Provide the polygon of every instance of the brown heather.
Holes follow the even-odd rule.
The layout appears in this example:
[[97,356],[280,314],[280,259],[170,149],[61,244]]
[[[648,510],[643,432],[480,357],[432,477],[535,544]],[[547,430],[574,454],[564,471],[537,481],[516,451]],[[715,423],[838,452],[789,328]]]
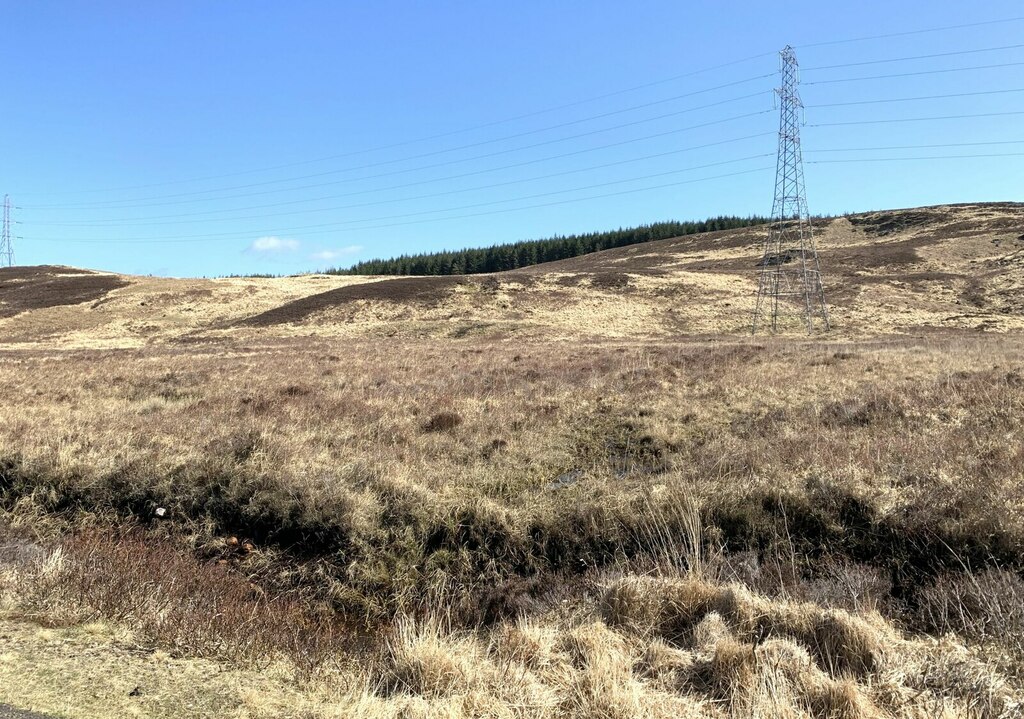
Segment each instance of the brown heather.
[[[0,391],[7,400],[0,443],[0,700],[75,716],[402,717],[1017,717],[1024,711],[1024,442],[1024,364],[1016,296],[979,269],[969,297],[1003,307],[956,321],[1003,323],[1001,333],[932,327],[890,331],[898,308],[870,336],[843,328],[827,339],[679,335],[659,326],[644,337],[589,334],[566,341],[555,327],[518,336],[504,325],[442,335],[433,306],[364,300],[345,317],[364,328],[352,336],[329,311],[308,324],[228,328],[222,316],[203,334],[190,325],[171,340],[166,326],[139,344],[117,341],[108,317],[94,346],[78,331],[73,349],[41,332],[0,351]],[[942,277],[913,290],[874,268],[886,290],[914,295],[913,323],[951,299]],[[916,243],[907,253],[956,245],[932,226],[885,235],[878,221],[864,243]],[[865,317],[870,283],[851,274],[835,285],[837,318]],[[585,281],[564,291],[597,313],[627,290]],[[119,687],[109,695],[54,689],[51,664],[74,682]],[[43,327],[67,307],[47,305],[3,321]],[[253,279],[254,294],[279,302],[307,278],[285,288]],[[642,273],[632,279],[630,301],[655,313]],[[564,304],[568,294],[544,298],[546,278],[538,274],[528,302]],[[724,292],[731,281],[713,267],[703,291]],[[727,243],[706,262],[736,263],[737,245]],[[107,306],[141,290],[139,284],[109,290]],[[127,697],[137,677],[147,677],[141,700]],[[966,234],[975,250],[989,239]],[[188,294],[188,307],[210,299]]]

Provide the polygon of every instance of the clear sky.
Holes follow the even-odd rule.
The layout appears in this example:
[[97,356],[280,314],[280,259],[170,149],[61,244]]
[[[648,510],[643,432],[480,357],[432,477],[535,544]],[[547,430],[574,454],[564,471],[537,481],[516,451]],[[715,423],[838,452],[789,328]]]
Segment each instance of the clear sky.
[[[403,253],[472,246],[717,214],[767,214],[771,208],[777,124],[771,89],[777,83],[778,50],[789,43],[798,49],[807,124],[803,130],[808,199],[813,214],[967,201],[1024,200],[1024,9],[1018,0],[926,0],[770,3],[591,0],[488,2],[442,0],[175,2],[37,0],[3,3],[0,189],[16,204],[16,256],[20,264],[56,263],[144,274],[195,276],[261,272],[290,273]],[[938,32],[915,31],[1008,19]]]

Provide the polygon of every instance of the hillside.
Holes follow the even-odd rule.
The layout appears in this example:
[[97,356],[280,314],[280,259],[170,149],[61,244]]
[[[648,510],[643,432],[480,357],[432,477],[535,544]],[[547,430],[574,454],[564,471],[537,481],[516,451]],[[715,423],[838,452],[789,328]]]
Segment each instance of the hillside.
[[[743,228],[657,241],[491,275],[381,278],[315,275],[270,279],[179,280],[116,275],[59,267],[0,269],[0,335],[5,346],[23,346],[41,343],[64,347],[129,347],[157,343],[248,341],[254,337],[309,335],[366,338],[379,336],[598,339],[670,339],[684,336],[741,334],[747,328],[753,305],[763,228]],[[955,205],[869,213],[820,221],[816,234],[837,339],[889,333],[918,333],[946,329],[1007,331],[1024,328],[1024,205],[1004,203]]]
[[0,703],[66,717],[472,719],[677,719],[1019,717],[1024,703],[1024,318],[1024,204],[973,204],[868,213],[822,222],[817,234],[835,331],[825,336],[749,337],[763,228],[716,232],[636,245],[493,275],[377,278],[316,275],[273,279],[162,280],[62,267],[0,269],[0,654]]

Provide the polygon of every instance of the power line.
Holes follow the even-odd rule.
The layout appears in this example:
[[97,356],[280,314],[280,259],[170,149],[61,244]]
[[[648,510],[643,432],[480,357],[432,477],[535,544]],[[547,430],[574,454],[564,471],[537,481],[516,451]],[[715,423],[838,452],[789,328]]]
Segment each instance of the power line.
[[1024,16],[1018,16],[1004,19],[975,22],[934,28],[905,31],[868,36],[839,40],[825,41],[795,46],[801,49],[873,40],[946,31],[951,30],[1024,21]]
[[1013,93],[1024,92],[1024,88],[1007,89],[947,94],[923,96],[864,100],[806,105],[807,108],[817,108],[887,103],[896,102],[906,102],[927,100],[955,98]]
[[[774,169],[771,165],[752,169],[677,182],[656,185],[579,198],[575,198],[513,208],[439,218],[430,218],[406,222],[376,225],[364,227],[326,230],[315,230],[304,235],[346,232],[360,232],[373,229],[378,229],[470,218],[527,210],[619,196],[675,187],[707,181],[763,172]],[[31,238],[35,241],[81,244],[162,244],[208,242],[213,240],[192,238],[155,240],[149,239],[101,239],[67,240],[59,238]]]
[[[426,199],[548,179],[571,174],[575,174],[642,161],[660,158],[767,136],[775,133],[765,132],[716,142],[690,146],[669,151],[536,176],[428,194],[331,207],[235,217],[211,218],[207,221],[235,221],[270,218],[288,215],[338,211],[342,210]],[[111,218],[85,222],[32,222],[33,226],[62,227],[122,227],[194,224],[195,220],[176,220],[165,222],[153,222],[158,219],[189,217],[199,214],[210,214],[206,213],[183,213],[143,218]],[[384,191],[395,188],[379,188],[375,190],[365,190],[347,194],[348,196]],[[425,183],[438,182],[451,178],[439,178]],[[259,209],[267,206],[255,206]]]
[[[64,205],[66,207],[83,207],[185,197],[291,182],[395,164],[503,142],[633,111],[771,77],[776,73],[767,73],[713,86],[671,97],[560,123],[541,128],[423,153],[366,164],[279,179],[186,192],[120,200],[102,200]],[[761,95],[757,92],[649,118],[565,138],[570,139],[612,130],[740,101]],[[550,143],[539,143],[521,148],[526,149]],[[36,205],[37,209],[51,206]]]
[[[153,216],[153,219],[184,217],[214,214],[231,211],[240,211],[280,207],[326,200],[330,200],[429,184],[436,182],[458,179],[562,159],[676,134],[708,126],[707,122],[698,125],[694,125],[642,136],[559,154],[542,157],[496,167],[400,184],[382,188],[374,188],[344,193],[308,198],[219,210],[214,210]],[[772,111],[765,110],[726,118],[719,121],[723,123],[765,114]],[[379,177],[392,175],[397,173],[383,173],[383,174],[349,179],[343,182],[358,182]],[[700,149],[730,142],[730,140],[692,147],[692,149]],[[748,139],[773,133],[758,133],[735,139]],[[416,167],[409,171],[427,169],[434,166]],[[167,204],[187,204],[179,202],[159,204],[154,206],[163,206]],[[343,184],[337,181],[325,184]]]
[[[694,125],[628,139],[573,151],[514,163],[507,165],[395,185],[382,188],[374,188],[345,193],[271,203],[265,203],[236,208],[152,216],[156,219],[217,214],[233,211],[240,211],[288,206],[325,200],[331,200],[416,186],[454,179],[458,179],[562,159],[676,134],[707,126],[707,122],[699,125]],[[770,112],[769,110],[757,112],[721,119],[721,123],[747,118]],[[401,173],[384,173],[380,175],[351,178],[343,183],[362,181]],[[694,149],[728,143],[732,140],[695,146]],[[772,133],[758,133],[735,139],[747,139]],[[187,203],[179,202],[154,205],[141,205],[145,207]],[[434,167],[434,165],[409,169],[413,171]],[[331,182],[320,186],[343,184],[342,182]],[[241,195],[238,197],[247,197],[253,195]]]
[[[755,97],[762,93],[755,93],[608,127],[569,136],[470,157],[429,164],[423,166],[396,170],[363,177],[340,179],[335,181],[232,195],[146,204],[124,204],[168,198],[181,198],[240,189],[254,188],[328,176],[363,169],[370,169],[487,145],[536,134],[637,110],[769,77],[772,73],[743,79],[671,97],[532,130],[406,157],[294,177],[196,191],[122,200],[112,200],[63,205],[39,205],[29,209],[119,209],[179,205],[200,202],[210,202],[303,190],[409,173],[513,153],[642,124],[743,100]],[[471,214],[363,227],[350,227],[346,229],[330,230],[325,228],[360,224],[444,213],[507,203],[520,202],[625,183],[633,182],[739,162],[743,162],[760,158],[767,155],[750,156],[677,170],[589,185],[498,200],[425,211],[303,226],[284,230],[262,230],[268,234],[280,234],[298,231],[315,230],[304,234],[316,234],[320,232],[357,231],[430,222],[441,222],[450,220],[531,209],[652,190],[762,171],[769,168],[762,168],[691,180],[586,197]],[[763,133],[733,139],[612,162],[579,169],[562,171],[525,179],[504,181],[472,188],[457,189],[405,198],[394,198],[330,208],[321,208],[254,216],[211,218],[220,221],[237,221],[275,217],[284,214],[299,214],[334,211],[354,208],[397,203],[443,196],[540,180],[667,156],[696,149],[757,137],[769,133]],[[699,128],[763,114],[770,111],[765,110],[668,131],[562,154],[547,158],[536,159],[496,168],[458,174],[445,178],[428,179],[387,188],[368,189],[334,196],[341,197],[382,192],[400,188],[486,173],[584,153]],[[884,123],[932,121],[1000,116],[1019,115],[1024,113],[1014,111],[907,118],[893,118],[812,124],[808,127],[863,125]],[[957,93],[953,94],[829,103],[807,106],[813,108],[832,107],[915,101],[1024,92],[1024,88]],[[172,236],[133,240],[96,238],[77,240],[62,240],[55,238],[37,238],[45,242],[93,242],[130,243],[208,241],[212,238],[230,239],[228,235],[249,238],[253,237],[253,233],[225,233],[202,235]],[[1024,44],[976,49],[899,58],[893,58],[805,68],[805,70],[821,70],[979,53],[1024,47]],[[848,162],[883,162],[917,160],[933,160],[1017,156],[1024,153],[934,155],[928,156],[825,159],[810,162],[813,164],[822,164]],[[805,84],[819,84],[849,82],[860,80],[872,80],[950,72],[960,72],[1022,65],[1024,62],[1010,62],[965,68],[956,68],[884,75],[877,75],[872,77],[828,79]],[[929,145],[910,145],[873,148],[841,148],[817,152],[854,152],[888,150],[1011,144],[1019,144],[1023,142],[1010,140],[985,143],[953,143]],[[164,215],[159,217],[177,218],[233,212],[248,209],[260,209],[277,206],[313,202],[328,198],[307,199],[278,203],[266,203],[247,208],[239,208]],[[182,224],[190,224],[186,221],[156,223],[150,222],[140,223],[137,218],[123,218],[102,223],[78,223],[72,224],[48,223],[52,226],[111,227],[113,222],[126,222],[119,227]],[[1004,21],[989,21],[965,25],[889,34],[864,38],[817,43],[823,45],[929,32],[934,32],[978,25],[986,25]],[[448,132],[420,140],[411,140],[384,146],[379,149],[402,146],[468,131],[469,130]],[[373,152],[372,148],[327,158],[346,157]],[[766,53],[716,67],[723,67],[772,54]],[[185,183],[186,180],[140,186],[135,188]],[[258,170],[253,170],[218,176],[226,177],[250,174]],[[278,166],[287,167],[323,161],[323,159]],[[519,116],[515,119],[541,114],[552,110],[543,110]],[[652,86],[669,80],[646,83],[633,89]],[[509,119],[477,127],[486,127],[513,121]],[[605,97],[632,91],[628,89],[605,94]],[[708,71],[705,69],[679,76],[673,79]],[[585,100],[558,107],[569,107],[590,101]],[[1023,16],[1008,21],[1024,20]]]
[[[461,158],[416,168],[409,168],[371,177],[378,177],[461,163],[559,143],[580,138],[677,116],[748,99],[762,95],[758,92],[706,104],[642,119],[519,147],[511,148],[466,158]],[[413,159],[432,156],[484,144],[490,144],[496,140],[403,158],[358,166],[300,177],[199,191],[125,200],[104,201],[66,205],[35,205],[30,207],[34,209],[76,208],[99,207],[113,205],[117,207],[139,207],[178,203],[157,203],[153,205],[144,205],[122,204],[146,200],[186,197],[213,192],[247,188],[328,175],[395,164]],[[259,193],[181,201],[188,202],[227,199],[242,196],[251,196],[282,191],[291,191],[324,185],[317,184],[286,188]],[[336,183],[322,183],[326,185],[353,181],[341,180]]]
[[[439,209],[370,218],[265,230],[261,231],[267,234],[285,234],[313,229],[332,228],[367,222],[372,222],[468,209],[490,205],[534,199],[649,179],[690,172],[699,169],[703,169],[768,157],[771,153],[765,153],[676,170],[599,183],[560,190],[538,193],[512,198]],[[153,240],[228,238],[244,238],[252,236],[252,232],[223,232],[184,236],[170,236],[154,237]],[[99,241],[102,238],[93,238]]]
[[680,74],[663,79],[641,84],[575,101],[477,125],[413,139],[318,158],[223,174],[130,186],[72,191],[59,194],[71,194],[113,192],[156,187],[232,177],[265,172],[345,158],[430,141],[500,125],[589,103],[713,71],[730,67],[754,60],[776,55],[775,51],[757,54]]
[[[395,200],[344,206],[335,208],[325,208],[287,213],[276,213],[272,215],[263,215],[222,218],[226,220],[260,219],[267,216],[277,216],[281,214],[301,214],[307,212],[323,212],[397,202],[426,199],[464,192],[471,192],[492,187],[522,182],[539,180],[561,175],[590,170],[649,159],[653,159],[727,143],[733,141],[762,136],[769,133],[758,133],[753,135],[748,135],[732,140],[727,140],[686,147],[680,150],[646,156],[640,158],[593,166],[576,170],[571,170],[523,179],[465,188],[460,190],[421,196],[399,200]],[[811,104],[806,107],[813,108],[843,107],[841,105],[865,104],[959,97],[1024,91],[1024,87],[1011,89],[920,96],[916,97],[906,97]],[[283,205],[368,194],[388,191],[392,189],[462,177],[505,169],[533,163],[538,161],[529,161],[525,163],[519,163],[515,165],[440,178],[420,181],[387,187],[370,189],[327,198],[318,198],[277,204]],[[104,226],[117,222],[131,222],[138,224],[140,218],[119,218],[109,220],[75,223],[38,223],[43,225],[56,226]],[[213,214],[226,211],[236,211],[248,209],[259,209],[272,206],[264,204],[247,208],[236,208],[232,210],[212,211],[193,213],[182,213],[158,216],[150,219],[177,218],[183,217]],[[891,120],[863,121],[870,123],[893,122],[904,122],[947,119],[966,117],[985,117],[991,114],[985,114],[978,116],[948,116],[932,118],[910,118]],[[854,123],[822,123],[809,125],[811,127],[819,127],[840,124],[861,124],[855,121]],[[565,155],[575,155],[604,148],[610,145],[601,145],[595,148]],[[345,181],[355,181],[367,179],[369,177],[360,177]],[[956,146],[952,144],[943,145],[926,145],[929,146]],[[409,172],[426,168],[411,168]],[[167,222],[160,222],[154,224],[172,224]],[[662,135],[667,133],[658,133],[654,136]],[[652,136],[646,136],[640,139],[646,139]],[[251,197],[249,195],[236,197]],[[611,145],[623,144],[619,142]],[[371,177],[377,177],[383,175],[375,175]],[[383,173],[387,175],[396,173]],[[322,185],[308,185],[312,186],[324,186]],[[186,222],[173,222],[177,224]],[[560,158],[565,156],[554,156]],[[636,140],[626,140],[631,142]],[[253,194],[259,195],[264,193]]]
[[[338,199],[393,190],[474,176],[510,169],[586,154],[591,152],[625,145],[678,133],[694,128],[691,126],[616,142],[561,154],[528,160],[512,164],[441,177],[394,185],[382,188],[374,188],[338,194],[272,203],[264,203],[225,210],[213,210],[152,216],[148,219],[159,219],[185,217],[194,217],[202,215],[217,214],[228,211],[240,211],[287,206],[317,201]],[[728,140],[683,148],[683,150],[702,149],[767,135],[771,132],[753,134]],[[751,115],[744,115],[733,118],[725,118],[723,122],[771,112],[767,110]],[[374,178],[370,177],[352,178],[352,182]],[[295,213],[278,213],[282,214],[297,214]],[[297,213],[308,212],[304,210]]]
[[[84,207],[102,205],[114,205],[124,207],[136,207],[140,205],[125,204],[139,201],[187,197],[225,191],[277,184],[399,163],[519,138],[661,104],[769,77],[775,73],[767,73],[709,87],[668,98],[552,125],[546,127],[491,139],[375,163],[280,179],[180,193],[122,200],[113,200],[67,205],[62,207]],[[1012,45],[942,53],[804,68],[804,71],[830,69],[985,52],[1024,47],[1024,44]],[[761,93],[747,95],[680,111],[577,135],[554,141],[561,141],[647,122],[754,97]],[[539,145],[530,145],[518,149],[530,149]],[[56,206],[40,205],[36,208],[52,208]],[[306,189],[306,187],[281,189]]]
[[1024,144],[1024,140],[1007,140],[1003,141],[977,142],[929,144],[880,146],[853,148],[821,148],[804,151],[809,153],[832,152],[851,152],[870,151],[937,148],[978,146],[993,145]]
[[1004,116],[1024,115],[1024,111],[1010,111],[1006,112],[998,112],[954,115],[905,118],[893,118],[873,120],[865,120],[808,124],[807,127],[818,127],[847,126],[867,124],[875,124],[909,122],[928,121],[933,121],[987,117]]
[[[25,209],[120,209],[169,206],[219,200],[260,196],[285,191],[292,191],[317,188],[409,173],[498,156],[575,139],[679,115],[731,101],[723,102],[676,112],[570,136],[525,146],[497,151],[480,155],[381,173],[373,175],[273,190],[269,190],[212,198],[204,198],[108,207],[109,203],[76,205],[40,205],[30,206]],[[761,115],[772,111],[767,109],[691,125],[646,136],[641,139],[651,139],[690,130],[717,125]],[[604,148],[639,141],[634,138],[616,143],[607,144]],[[572,154],[578,154],[592,150],[582,150]]]
[[958,72],[980,70],[1001,68],[1024,65],[1024,61],[1003,63],[957,68],[941,69],[879,75],[832,79],[806,82],[801,82],[803,86],[813,85],[830,84],[868,80],[889,79]]
[[1024,152],[1013,152],[1009,153],[975,154],[942,155],[928,156],[900,157],[866,158],[848,158],[819,160],[811,161],[810,164],[825,164],[844,163],[867,162],[884,162],[907,161],[930,160],[957,159],[990,158],[996,158],[1016,156],[1024,156]]
[[800,68],[804,72],[879,64],[955,56],[1021,48],[1024,44],[1010,45],[931,54],[923,55],[845,63]]
[[[671,151],[550,174],[461,189],[423,195],[309,210],[215,219],[225,221],[237,221],[269,218],[292,214],[335,211],[432,198],[540,180],[658,158],[765,136],[775,133],[767,132],[711,143],[686,147]],[[1024,140],[1007,140],[1001,141],[878,146],[851,148],[819,148],[805,151],[813,154],[836,152],[856,152],[986,146],[999,145],[1024,144]],[[32,222],[33,226],[60,227],[127,227],[193,224],[192,220],[179,220],[171,222],[138,222],[139,218],[114,218],[102,221],[75,223],[58,223]],[[997,157],[1007,155],[1012,156],[1017,153],[1000,153]],[[950,157],[974,157],[974,155],[958,155]],[[168,215],[163,217],[182,217],[186,215]],[[987,158],[992,155],[980,155]]]
[[[119,192],[130,190],[145,189],[249,175],[336,160],[436,140],[534,117],[645,89],[775,55],[775,51],[760,53],[691,71],[566,103],[454,130],[327,156],[227,173],[144,184],[63,192],[58,194],[77,194]],[[1022,21],[1024,17],[1013,17],[1003,19],[977,22],[819,42],[797,45],[800,49],[852,43],[903,36],[941,32],[952,30]]]

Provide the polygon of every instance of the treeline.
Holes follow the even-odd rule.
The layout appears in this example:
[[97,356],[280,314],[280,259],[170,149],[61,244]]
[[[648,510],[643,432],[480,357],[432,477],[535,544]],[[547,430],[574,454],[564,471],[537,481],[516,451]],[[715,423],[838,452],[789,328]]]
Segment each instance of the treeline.
[[389,259],[376,259],[360,262],[351,267],[326,270],[328,274],[381,275],[449,275],[499,272],[574,257],[607,249],[705,232],[739,228],[766,223],[768,218],[758,217],[719,216],[701,221],[670,221],[611,231],[524,241],[482,248],[407,255]]

